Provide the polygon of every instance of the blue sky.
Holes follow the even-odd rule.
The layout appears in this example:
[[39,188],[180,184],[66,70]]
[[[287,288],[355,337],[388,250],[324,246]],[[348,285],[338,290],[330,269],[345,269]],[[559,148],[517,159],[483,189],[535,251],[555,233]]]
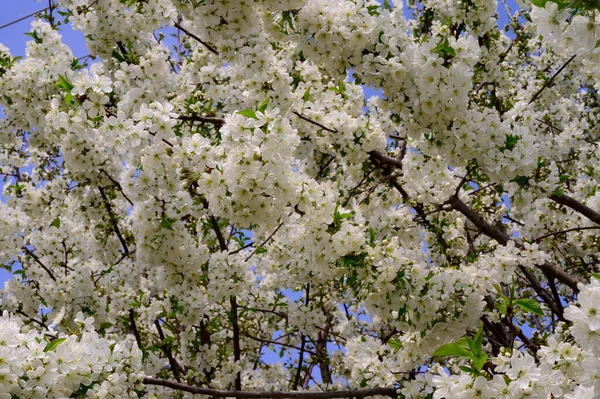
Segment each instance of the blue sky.
[[[31,38],[23,34],[30,31],[31,23],[35,18],[31,17],[0,30],[0,42],[9,48],[13,56],[24,56],[26,42]],[[33,0],[0,0],[0,27],[27,15],[43,9],[49,5],[46,1],[40,2]],[[62,26],[63,41],[71,47],[76,57],[84,56],[88,54],[83,35],[82,33],[73,30],[68,26]]]

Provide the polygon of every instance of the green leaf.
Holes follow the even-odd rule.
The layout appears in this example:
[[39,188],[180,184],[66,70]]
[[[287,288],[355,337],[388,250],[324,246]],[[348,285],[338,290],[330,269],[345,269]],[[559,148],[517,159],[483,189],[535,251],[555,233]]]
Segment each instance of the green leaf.
[[539,304],[536,300],[528,298],[523,298],[516,301],[516,305],[528,312],[533,313],[539,316],[544,316],[544,314]]
[[259,110],[262,114],[267,109],[269,102],[269,98],[262,103],[260,105],[258,108],[258,112]]
[[470,357],[471,352],[462,345],[458,343],[452,343],[441,346],[431,356],[457,356]]
[[107,329],[113,326],[113,324],[108,322],[107,322],[100,324],[100,328],[99,330],[100,332],[104,332]]
[[373,6],[368,6],[367,9],[370,16],[379,16],[380,14],[378,10],[379,9],[379,5],[371,5]]
[[260,254],[268,252],[267,251],[267,249],[263,247],[257,247],[255,251],[256,254]]
[[60,228],[61,224],[60,218],[55,218],[51,224],[51,226],[58,228]]
[[360,383],[360,387],[362,388],[365,388],[367,385],[368,384],[368,380],[366,379],[364,377]]
[[258,117],[256,115],[255,111],[248,109],[244,110],[238,111],[239,114],[248,118],[258,119]]
[[59,81],[58,86],[63,89],[67,91],[71,91],[74,87],[72,83],[65,77],[63,75],[59,75]]
[[374,244],[376,236],[375,237],[375,232],[373,228],[371,226],[369,229],[369,242],[370,244]]
[[118,52],[115,50],[112,51],[112,56],[120,62],[124,62],[126,61],[124,57]]
[[436,46],[433,50],[433,51],[437,52],[440,56],[441,57],[445,59],[452,58],[456,56],[456,52],[455,51],[450,45],[447,37],[446,37],[443,42],[442,42]]
[[83,68],[83,66],[79,64],[79,60],[77,58],[73,58],[73,59],[71,63],[71,69],[74,70],[78,70]]
[[472,362],[473,360],[473,365],[476,370],[479,371],[483,368],[488,359],[488,355],[484,352],[480,352],[479,354],[475,356],[475,355],[471,357]]
[[66,341],[67,338],[58,338],[60,339],[55,339],[49,342],[48,343],[44,349],[44,352],[48,352],[52,351],[60,344],[65,341]]
[[481,325],[474,337],[472,342],[471,349],[472,353],[473,351],[473,355],[478,356],[482,353],[483,336],[484,328],[483,330],[483,325]]
[[72,94],[69,90],[65,96],[65,103],[68,105],[70,105],[72,101]]
[[600,280],[600,273],[591,273],[591,276],[598,280]]
[[305,102],[308,101],[310,94],[310,88],[311,87],[307,88],[302,97],[302,98]]
[[553,192],[553,194],[560,197],[560,196],[564,195],[564,191],[563,191],[562,187],[557,187]]
[[37,44],[41,44],[43,41],[38,35],[36,30],[34,30],[30,32],[26,32],[25,35],[32,37]]
[[395,352],[399,351],[402,347],[402,343],[399,341],[394,339],[390,339],[387,343],[394,351]]
[[538,7],[544,8],[547,1],[548,0],[530,0],[530,2],[534,5]]
[[162,230],[163,228],[169,230],[174,231],[173,227],[173,223],[177,220],[175,218],[163,217],[159,226]]
[[518,177],[511,179],[510,182],[514,182],[518,184],[521,187],[527,186],[529,183],[529,178],[526,176],[518,176]]

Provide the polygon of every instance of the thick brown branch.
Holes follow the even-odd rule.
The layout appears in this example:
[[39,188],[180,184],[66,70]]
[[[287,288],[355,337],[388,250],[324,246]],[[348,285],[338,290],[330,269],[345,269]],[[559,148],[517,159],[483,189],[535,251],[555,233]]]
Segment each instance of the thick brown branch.
[[541,285],[535,276],[524,266],[520,265],[519,268],[521,270],[531,286],[537,294],[548,306],[553,313],[562,321],[566,321],[563,316],[563,312],[561,308],[559,308],[552,298],[547,292]]
[[211,52],[215,54],[215,55],[219,55],[216,49],[212,46],[205,42],[197,36],[184,28],[178,23],[174,21],[174,26],[181,31],[192,38],[200,43]]
[[218,224],[218,220],[213,216],[211,214],[210,219],[210,221],[217,238],[219,245],[221,251],[226,251],[227,249],[227,245],[222,233]]
[[474,224],[484,234],[497,241],[504,246],[512,239],[507,234],[497,229],[482,218],[474,211],[470,208],[456,196],[453,196],[447,201],[453,208],[461,213]]
[[190,116],[179,116],[177,119],[184,121],[193,122],[210,123],[220,127],[221,126],[225,124],[225,120],[215,117],[209,117],[196,115],[192,115]]
[[159,320],[156,320],[155,323],[159,336],[161,340],[161,346],[168,359],[171,369],[176,380],[180,382],[180,374],[183,370],[177,361],[173,356],[169,345],[164,343],[165,337],[161,326]]
[[567,195],[563,194],[559,194],[553,193],[549,198],[558,203],[566,206],[585,216],[590,220],[597,224],[600,224],[600,214],[583,204],[571,197]]
[[[230,297],[231,311],[231,317],[233,332],[234,359],[239,364],[241,357],[240,340],[240,336],[238,316],[238,308],[237,301],[235,295]],[[238,372],[235,381],[235,390],[241,391],[241,372]]]
[[378,151],[372,151],[368,153],[370,154],[371,160],[375,160],[379,163],[385,165],[392,166],[397,168],[402,169],[402,160],[390,156],[382,153]]
[[140,334],[135,321],[135,313],[134,311],[131,307],[129,310],[129,319],[132,331],[136,340],[138,347],[141,351],[144,351],[144,347],[143,347]]
[[[474,211],[461,201],[457,196],[453,196],[448,200],[448,204],[468,218],[483,234],[495,240],[502,245],[505,246],[512,240],[507,234],[497,229],[482,218]],[[580,282],[575,278],[560,268],[548,262],[537,265],[539,269],[548,274],[555,277],[568,286],[576,292],[579,292],[577,285]],[[517,247],[521,248],[523,246],[521,242],[517,240],[514,240]]]
[[302,392],[294,391],[290,392],[272,391],[241,391],[221,390],[197,387],[166,380],[150,377],[145,377],[143,383],[149,385],[157,385],[191,393],[225,398],[226,397],[254,399],[322,399],[345,398],[353,398],[360,399],[372,396],[386,396],[396,398],[397,396],[396,389],[392,387],[382,387],[352,390],[346,390],[323,392]]

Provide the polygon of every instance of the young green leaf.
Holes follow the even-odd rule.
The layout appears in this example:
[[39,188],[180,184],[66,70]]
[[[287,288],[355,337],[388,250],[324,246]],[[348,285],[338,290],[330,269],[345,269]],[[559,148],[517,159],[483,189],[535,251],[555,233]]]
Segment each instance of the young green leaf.
[[522,309],[528,312],[533,313],[539,316],[544,316],[544,314],[539,304],[536,300],[528,298],[524,298],[520,299],[515,302],[517,306],[518,306]]
[[255,111],[248,109],[245,110],[242,110],[238,111],[239,114],[248,118],[257,119],[259,118],[256,115]]
[[55,339],[49,342],[48,343],[44,349],[44,352],[50,352],[54,350],[60,344],[65,341],[66,341],[66,338],[58,338],[60,339]]
[[472,345],[470,346],[474,356],[479,356],[482,352],[483,337],[484,333],[483,324],[482,324],[475,335],[472,342]]
[[452,343],[441,346],[431,356],[457,356],[470,357],[472,353],[466,348],[462,345],[457,343]]
[[269,98],[262,103],[260,105],[258,108],[258,112],[259,110],[262,114],[267,109],[269,102]]

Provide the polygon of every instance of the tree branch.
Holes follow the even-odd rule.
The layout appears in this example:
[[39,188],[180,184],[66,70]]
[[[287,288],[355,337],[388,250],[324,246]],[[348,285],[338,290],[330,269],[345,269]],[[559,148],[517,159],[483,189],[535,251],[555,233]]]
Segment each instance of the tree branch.
[[135,316],[134,311],[131,307],[129,310],[129,319],[133,334],[134,334],[138,348],[142,351],[144,351],[144,347],[143,347],[140,335],[135,321]]
[[556,77],[571,63],[576,56],[575,54],[569,58],[566,62],[549,80],[538,90],[533,97],[529,102],[528,105],[534,102],[542,93],[547,87],[551,85]]
[[378,151],[370,151],[369,154],[372,161],[375,160],[379,163],[384,165],[396,167],[397,168],[402,169],[402,161],[399,159],[391,157]]
[[316,126],[321,128],[322,129],[331,133],[338,133],[337,130],[329,128],[320,123],[310,119],[304,116],[298,112],[293,110],[293,114],[300,118],[301,119]]
[[535,276],[523,265],[519,265],[519,269],[521,270],[525,277],[529,282],[531,286],[539,297],[545,302],[553,313],[562,321],[566,321],[563,316],[563,312],[561,308],[559,308],[551,297],[547,292],[541,285]]
[[392,387],[382,387],[351,390],[346,390],[323,392],[303,392],[294,391],[290,392],[272,391],[244,391],[220,390],[208,388],[203,388],[151,377],[145,377],[143,383],[147,385],[157,385],[191,393],[223,398],[230,397],[241,399],[264,399],[268,398],[273,399],[323,399],[346,398],[353,398],[360,399],[372,396],[386,396],[396,398],[397,396],[396,389]]
[[[482,218],[474,211],[461,201],[457,196],[453,196],[447,201],[453,208],[461,213],[471,221],[482,233],[495,240],[502,245],[505,246],[512,240],[507,234],[494,227]],[[574,277],[569,274],[562,269],[548,262],[536,265],[542,271],[555,277],[568,286],[576,292],[580,291],[576,285],[580,282]],[[518,240],[514,240],[517,247],[522,248],[523,244]]]
[[22,21],[33,16],[35,16],[44,12],[48,10],[49,8],[50,7],[46,7],[42,9],[35,12],[19,18],[10,22],[0,26],[0,30],[5,28]]
[[501,245],[505,246],[512,239],[507,234],[497,229],[482,218],[474,211],[470,208],[455,195],[448,200],[448,202],[453,208],[461,213],[474,224],[484,234],[500,243]]
[[173,356],[170,347],[166,344],[164,344],[165,336],[161,327],[159,320],[155,320],[154,324],[156,326],[159,336],[161,340],[161,346],[167,357],[172,371],[174,376],[177,381],[180,381],[180,374],[183,370],[177,361]]
[[23,250],[34,259],[35,262],[44,270],[45,270],[50,277],[53,281],[57,281],[51,270],[42,263],[38,256],[26,247],[22,247]]
[[569,232],[578,231],[590,230],[595,229],[600,229],[600,226],[585,226],[583,227],[579,227],[567,229],[550,233],[547,234],[536,238],[531,241],[534,242],[538,242],[542,240],[543,239],[557,235],[565,234]]
[[213,124],[217,126],[221,126],[225,124],[225,120],[220,118],[214,117],[209,117],[196,115],[192,115],[190,116],[179,116],[177,119],[184,121],[193,122],[209,123]]
[[190,32],[184,28],[178,23],[174,21],[174,26],[178,29],[186,34],[200,43],[211,52],[215,54],[215,55],[219,55],[219,54],[215,48],[204,41],[194,34]]
[[124,192],[119,182],[114,179],[108,174],[106,170],[102,169],[99,170],[104,173],[109,180],[110,180],[123,196],[131,206],[134,206],[133,202],[132,202]]
[[571,197],[565,194],[559,194],[553,193],[549,198],[558,203],[566,206],[587,217],[587,218],[595,223],[600,225],[600,214],[578,201]]
[[[300,381],[302,365],[304,356],[306,341],[306,337],[303,333],[301,336],[301,343],[298,363],[292,387],[293,390],[296,390]],[[304,303],[306,307],[309,303],[310,287],[310,281],[306,286],[306,295]]]
[[102,199],[109,215],[114,230],[122,246],[125,254],[129,254],[130,252],[127,245],[125,240],[122,235],[118,226],[117,220],[114,214],[110,203],[108,199],[105,194],[104,190],[101,186],[97,186],[99,191]]
[[[232,319],[233,337],[234,355],[234,359],[238,364],[241,358],[240,339],[240,335],[238,319],[238,307],[236,298],[235,294],[230,297],[230,302],[232,310]],[[241,391],[241,372],[238,372],[235,381],[235,391]]]

